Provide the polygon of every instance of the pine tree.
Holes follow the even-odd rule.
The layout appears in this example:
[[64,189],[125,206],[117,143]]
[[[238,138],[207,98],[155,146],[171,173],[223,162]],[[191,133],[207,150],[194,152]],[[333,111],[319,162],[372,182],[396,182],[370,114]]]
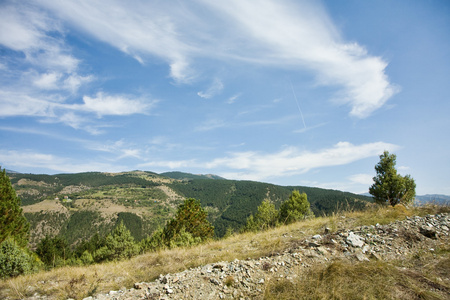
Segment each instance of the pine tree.
[[385,151],[380,157],[380,161],[375,167],[377,176],[373,178],[374,184],[369,189],[369,193],[373,196],[376,203],[381,204],[389,203],[393,206],[400,203],[407,204],[413,200],[415,196],[415,189],[416,185],[414,179],[409,176],[411,175],[402,176],[398,174],[395,167],[396,163],[396,154],[391,154],[387,151]]
[[9,178],[6,174],[5,170],[2,171],[0,166],[0,244],[10,236],[18,245],[24,247],[27,245],[28,239],[29,224],[25,217],[22,215],[21,200],[17,196],[15,191],[12,186]]
[[212,237],[214,233],[214,228],[211,224],[207,219],[207,213],[201,206],[200,202],[193,198],[189,198],[184,201],[184,203],[179,206],[176,217],[169,222],[164,230],[164,235],[167,242],[170,242],[170,240],[176,238],[177,235],[184,230],[184,232],[191,234],[194,239],[199,238],[202,240],[205,240]]
[[269,199],[265,199],[257,209],[255,216],[251,215],[247,218],[247,222],[245,228],[244,226],[244,231],[254,231],[265,230],[277,226],[279,215],[279,213],[275,207],[275,206]]
[[304,193],[300,194],[300,191],[294,190],[287,201],[283,202],[280,208],[280,222],[285,224],[289,224],[313,215],[313,214],[310,208],[310,204],[307,199],[307,195]]
[[111,260],[118,260],[131,258],[133,256],[138,254],[140,249],[138,244],[136,244],[134,239],[130,232],[124,224],[122,220],[117,227],[105,238],[105,246],[100,248],[94,254],[94,258],[96,261]]

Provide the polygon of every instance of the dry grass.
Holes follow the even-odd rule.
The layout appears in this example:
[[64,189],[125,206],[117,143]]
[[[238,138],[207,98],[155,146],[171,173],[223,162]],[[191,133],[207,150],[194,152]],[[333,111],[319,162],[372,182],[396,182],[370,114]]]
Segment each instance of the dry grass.
[[[273,278],[266,286],[264,299],[275,299],[279,300],[290,299],[409,299],[450,299],[450,249],[446,247],[433,256],[388,262],[380,261],[372,261],[354,264],[348,262],[336,261],[326,265],[317,264],[313,266],[306,272],[300,272],[296,280]],[[427,262],[426,268],[420,263],[425,258]],[[404,263],[409,264],[409,268],[403,267]]]
[[[161,274],[173,273],[213,262],[262,257],[281,252],[306,237],[318,233],[322,234],[325,227],[330,227],[332,231],[344,228],[350,228],[354,226],[387,223],[413,215],[433,214],[442,212],[440,207],[414,208],[407,209],[399,206],[394,208],[389,207],[374,209],[364,212],[348,212],[327,217],[320,217],[308,220],[262,232],[234,235],[222,240],[214,241],[190,248],[180,248],[144,254],[125,261],[107,263],[84,267],[64,267],[45,272],[22,276],[8,280],[0,281],[0,298],[8,297],[17,299],[32,295],[36,292],[56,299],[69,297],[77,299],[101,292],[132,287],[135,282],[150,281],[155,279]],[[316,286],[330,282],[334,282],[336,289],[346,284],[339,281],[343,274],[364,274],[355,279],[373,276],[366,282],[389,282],[389,280],[405,280],[411,276],[396,272],[397,268],[381,263],[372,263],[365,267],[357,265],[353,266],[337,263],[323,270],[319,269],[313,272],[309,286]],[[277,295],[284,290],[290,290],[291,285],[296,283],[281,282],[279,286],[268,285],[269,291],[275,290],[266,295],[270,300],[271,294]],[[418,265],[420,260],[416,258],[413,265]],[[329,299],[326,297],[315,297],[319,299]],[[450,260],[446,260],[446,265],[450,264]],[[448,268],[444,268],[443,272],[448,272]],[[326,290],[324,295],[331,291]],[[394,277],[389,277],[392,272]],[[384,270],[390,270],[387,274]],[[293,299],[287,297],[283,299]]]

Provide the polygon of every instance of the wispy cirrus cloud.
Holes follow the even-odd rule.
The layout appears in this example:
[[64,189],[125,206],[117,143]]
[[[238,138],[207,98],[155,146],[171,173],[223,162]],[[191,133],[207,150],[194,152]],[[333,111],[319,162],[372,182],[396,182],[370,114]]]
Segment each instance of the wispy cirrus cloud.
[[210,87],[205,91],[201,91],[196,94],[202,98],[208,99],[213,97],[220,93],[223,90],[224,86],[221,80],[217,78],[215,78]]
[[[198,168],[212,170],[225,178],[243,180],[254,180],[259,181],[306,173],[314,169],[320,168],[337,166],[349,164],[370,157],[377,156],[385,150],[393,151],[399,148],[397,145],[381,142],[354,145],[348,142],[340,142],[332,147],[319,150],[314,152],[310,151],[302,151],[295,147],[287,147],[275,153],[262,153],[253,151],[237,152],[230,153],[228,156],[214,159],[210,161],[187,160],[175,161],[157,161],[145,163],[145,166],[150,166],[165,167],[170,169],[183,168]],[[352,178],[353,181],[362,180],[361,176]]]
[[137,97],[130,95],[112,95],[100,92],[93,96],[83,96],[83,104],[69,104],[56,101],[50,101],[47,99],[41,99],[37,94],[36,98],[21,92],[7,92],[0,90],[0,116],[6,117],[11,116],[31,116],[53,118],[59,115],[78,112],[87,112],[97,114],[99,117],[107,115],[127,115],[147,113],[158,101],[153,99],[149,99],[142,97]]
[[318,2],[308,1],[295,2],[289,1],[275,1],[267,0],[256,3],[234,0],[225,2],[201,1],[206,5],[210,7],[220,15],[227,17],[226,23],[235,33],[240,32],[238,36],[246,38],[246,43],[234,48],[236,56],[242,59],[273,66],[277,65],[308,69],[315,74],[318,84],[338,87],[342,91],[336,99],[339,103],[348,104],[351,108],[351,115],[360,118],[365,118],[378,109],[391,97],[397,92],[398,88],[390,83],[385,73],[387,63],[382,58],[369,55],[364,47],[354,42],[347,42],[343,40],[338,31],[324,10]]
[[0,117],[28,116],[37,117],[44,122],[60,122],[77,129],[83,129],[93,134],[102,133],[99,129],[102,125],[94,124],[92,116],[88,118],[87,114],[95,114],[98,118],[109,115],[122,116],[136,114],[148,113],[157,101],[148,97],[98,92],[94,95],[86,95],[81,97],[82,103],[74,103],[73,99],[80,87],[95,80],[95,76],[91,74],[80,74],[79,65],[81,61],[72,55],[70,49],[65,43],[64,28],[60,22],[49,16],[44,10],[29,2],[11,4],[8,0],[0,6],[0,46],[15,51],[15,55],[11,55],[2,66],[2,73],[0,73]]
[[[309,71],[317,79],[317,85],[331,86],[338,89],[333,102],[350,107],[350,115],[359,118],[365,118],[384,105],[400,88],[390,83],[385,71],[388,64],[384,59],[369,54],[365,47],[355,42],[344,39],[320,3],[315,1],[280,1],[266,0],[255,2],[233,0],[224,2],[199,0],[180,3],[134,1],[125,3],[120,1],[89,1],[85,0],[64,2],[45,0],[39,1],[39,5],[57,13],[61,19],[128,54],[144,64],[152,57],[156,57],[168,63],[171,77],[179,82],[191,82],[201,71],[198,66],[201,59],[211,59],[226,62],[238,62],[273,68],[286,68],[290,70]],[[217,86],[205,91],[199,92],[199,96],[209,98],[217,90]]]
[[103,163],[95,160],[82,162],[72,159],[51,154],[42,153],[33,151],[25,151],[7,150],[0,153],[0,162],[7,162],[8,167],[19,171],[22,170],[28,170],[33,169],[46,170],[50,173],[56,173],[60,172],[71,173],[94,171],[119,172],[125,170],[124,166],[119,165],[116,163]]

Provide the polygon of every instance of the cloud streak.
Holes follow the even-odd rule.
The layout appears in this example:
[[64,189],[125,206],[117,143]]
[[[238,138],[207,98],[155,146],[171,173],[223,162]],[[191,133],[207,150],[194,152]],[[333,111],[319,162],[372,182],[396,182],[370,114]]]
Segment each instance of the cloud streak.
[[[166,62],[169,67],[170,76],[178,82],[190,82],[202,71],[196,67],[202,59],[220,60],[226,63],[237,61],[256,65],[302,71],[307,70],[316,78],[318,85],[335,87],[338,91],[333,102],[350,107],[350,115],[359,118],[365,118],[384,105],[399,89],[390,83],[385,71],[387,64],[382,58],[370,55],[364,47],[354,42],[344,40],[322,6],[316,1],[283,1],[264,0],[256,2],[233,0],[223,2],[201,0],[178,3],[135,1],[125,3],[120,1],[89,1],[85,0],[64,2],[44,0],[38,4],[57,13],[61,18],[97,39],[107,43],[128,54],[144,64],[152,57],[156,57]],[[216,82],[209,90],[199,92],[199,97],[210,98],[222,88]]]
[[23,169],[28,170],[31,168],[50,170],[55,173],[60,172],[69,173],[73,173],[91,171],[118,172],[122,171],[124,167],[117,164],[113,164],[101,163],[97,161],[89,161],[82,163],[80,163],[71,159],[54,155],[30,151],[20,151],[11,150],[7,151],[3,151],[0,155],[0,162],[8,162],[7,164],[9,168],[13,168],[21,170]]
[[217,78],[213,81],[213,82],[211,86],[205,91],[201,91],[196,94],[202,98],[207,99],[208,99],[213,97],[220,93],[223,90],[224,86],[222,82],[222,81]]
[[[394,151],[399,148],[397,145],[381,142],[354,145],[348,142],[340,142],[332,147],[319,150],[315,152],[307,151],[301,151],[295,147],[287,147],[276,153],[261,153],[253,151],[239,152],[231,153],[225,157],[201,162],[194,160],[148,162],[144,166],[150,166],[165,167],[170,169],[183,168],[196,168],[212,170],[218,174],[226,178],[232,179],[261,181],[271,179],[307,173],[314,169],[345,165],[367,158],[377,156],[385,150]],[[356,177],[351,181],[360,181],[368,178]]]

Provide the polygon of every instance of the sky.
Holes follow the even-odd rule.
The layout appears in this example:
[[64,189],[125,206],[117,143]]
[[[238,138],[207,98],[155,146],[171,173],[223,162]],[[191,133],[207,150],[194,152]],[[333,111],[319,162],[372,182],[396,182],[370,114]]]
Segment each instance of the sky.
[[180,171],[198,174],[215,174],[229,179],[261,181],[281,185],[300,185],[366,193],[376,174],[374,168],[384,150],[397,155],[397,169],[401,175],[409,174],[416,180],[416,194],[450,194],[450,2],[446,0],[297,1],[279,0],[241,1],[171,0],[167,1],[145,0],[9,1],[0,1],[0,167],[20,172],[50,174],[92,171],[111,172],[142,170],[155,172]]

